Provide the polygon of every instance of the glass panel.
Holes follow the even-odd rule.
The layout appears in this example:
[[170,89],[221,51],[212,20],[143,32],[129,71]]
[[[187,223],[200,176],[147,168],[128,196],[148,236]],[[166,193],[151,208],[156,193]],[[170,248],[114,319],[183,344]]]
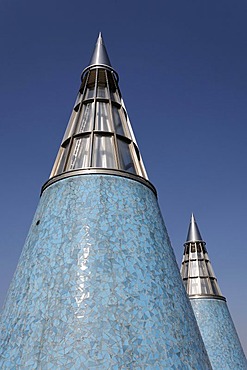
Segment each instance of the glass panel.
[[96,76],[96,72],[97,71],[93,70],[88,73],[90,73],[89,76],[87,84],[87,86],[84,99],[89,99],[93,97],[94,95],[94,91]]
[[90,135],[86,135],[88,136],[82,136],[84,137],[74,139],[73,145],[71,153],[72,153],[71,159],[69,167],[69,170],[75,169],[88,167],[89,166],[89,162],[90,142]]
[[187,290],[188,281],[187,280],[183,280],[183,282],[186,292]]
[[120,101],[116,88],[116,86],[111,72],[108,72],[107,76],[108,76],[109,87],[111,100],[118,102]]
[[104,102],[97,102],[96,109],[96,125],[95,130],[106,131],[111,131],[109,115],[109,104]]
[[200,253],[198,250],[197,255],[198,259],[204,259],[204,255],[202,251]]
[[76,125],[77,119],[79,116],[78,114],[74,109],[71,114],[69,122],[64,135],[62,142],[63,142],[67,139],[73,135]]
[[88,85],[87,89],[86,90],[85,99],[89,99],[94,97],[94,85]]
[[143,176],[145,177],[144,171],[143,173],[141,165],[139,158],[141,157],[139,157],[139,153],[137,152],[138,150],[135,146],[134,144],[133,147],[134,145],[134,150],[132,151],[133,161],[135,163],[136,173],[141,176]]
[[206,266],[205,261],[198,261],[199,269],[199,275],[202,276],[208,276],[208,274]]
[[74,106],[74,110],[77,111],[79,110],[77,108],[81,102],[82,98],[82,97],[81,93],[78,93]]
[[200,294],[200,287],[199,278],[193,278],[195,279],[190,279],[190,283],[189,294]]
[[181,273],[182,277],[188,277],[188,263],[184,263],[182,267],[182,272]]
[[189,259],[189,258],[188,254],[184,254],[184,261],[188,261]]
[[105,84],[105,86],[99,85],[98,84],[97,95],[98,97],[107,98],[107,88]]
[[202,246],[203,245],[199,244],[197,246],[197,254],[198,258],[203,259],[201,258],[205,258],[204,257]]
[[200,244],[198,244],[197,247],[197,251],[198,253],[202,251],[202,248]]
[[211,263],[209,261],[205,264],[207,264],[207,268],[209,275],[209,277],[215,277],[214,272],[212,268]]
[[98,82],[97,95],[98,97],[107,98],[108,96],[107,91],[107,87],[105,71],[103,70],[99,70],[98,75]]
[[92,166],[95,167],[112,168],[116,168],[116,162],[114,153],[114,149],[113,136],[105,136],[96,134],[94,135],[93,154],[93,161]]
[[93,103],[89,103],[82,106],[82,111],[80,115],[80,118],[78,126],[77,133],[94,130],[93,129]]
[[221,295],[221,293],[218,288],[217,285],[216,281],[212,279],[211,280],[211,287],[212,285],[213,294],[220,295]]
[[114,127],[117,134],[124,135],[124,132],[122,122],[120,117],[119,110],[116,106],[113,105],[112,108],[113,117]]
[[201,278],[201,293],[204,294],[208,294],[212,293],[210,291],[209,282],[208,278]]
[[192,278],[193,277],[199,276],[198,265],[198,261],[190,261],[190,270],[189,274]]
[[130,147],[128,143],[120,139],[117,139],[119,151],[120,169],[136,174],[136,172],[133,161],[131,155],[130,151]]
[[191,249],[190,258],[192,259],[196,259],[197,257],[196,251],[196,247],[194,243],[192,244],[191,245]]
[[63,172],[65,163],[66,161],[68,149],[69,144],[67,144],[67,146],[65,148],[61,147],[60,150],[59,158],[57,166],[56,173],[53,174],[59,174]]

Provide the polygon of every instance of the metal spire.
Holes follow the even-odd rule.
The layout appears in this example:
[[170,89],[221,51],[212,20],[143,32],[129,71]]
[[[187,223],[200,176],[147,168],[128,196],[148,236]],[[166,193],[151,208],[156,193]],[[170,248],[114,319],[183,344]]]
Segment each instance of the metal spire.
[[127,113],[118,84],[118,76],[112,67],[100,32],[90,63],[83,72],[81,79],[82,81],[76,101],[65,133],[49,180],[43,187],[43,189],[62,178],[90,173],[104,173],[126,177],[130,177],[147,185],[155,192],[154,187],[149,182],[141,156]]
[[206,248],[206,244],[203,240],[199,231],[194,215],[192,214],[188,232],[187,239],[184,245],[184,252],[181,269],[181,274],[184,284],[186,290],[190,298],[201,296],[206,296],[212,298],[216,297],[218,298],[225,299],[222,294],[218,285],[217,280],[213,271]]
[[111,67],[111,65],[109,57],[106,50],[101,32],[100,32],[97,40],[95,48],[90,61],[89,66],[107,66]]
[[199,229],[195,220],[194,214],[192,212],[191,219],[187,236],[186,242],[192,242],[199,241],[203,241],[203,240],[200,233]]

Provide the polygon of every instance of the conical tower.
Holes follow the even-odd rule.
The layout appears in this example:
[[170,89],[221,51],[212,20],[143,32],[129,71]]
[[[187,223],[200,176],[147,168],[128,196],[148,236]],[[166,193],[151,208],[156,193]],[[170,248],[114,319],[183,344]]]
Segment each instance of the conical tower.
[[212,368],[216,370],[221,369],[227,370],[238,369],[247,369],[247,362],[236,331],[227,306],[225,297],[223,297],[213,270],[206,248],[206,244],[203,240],[193,214],[192,214],[187,237],[184,247],[184,253],[182,262],[181,273],[185,288],[187,292],[191,302],[203,340],[211,362]]
[[118,75],[111,66],[101,35],[100,34],[89,66],[82,72],[82,81],[73,111],[49,180],[43,187],[40,202],[28,235],[15,275],[8,293],[2,317],[0,340],[0,369],[79,369],[190,369],[205,370],[211,367],[189,300],[184,289],[177,265],[157,202],[155,189],[148,179],[118,86]]

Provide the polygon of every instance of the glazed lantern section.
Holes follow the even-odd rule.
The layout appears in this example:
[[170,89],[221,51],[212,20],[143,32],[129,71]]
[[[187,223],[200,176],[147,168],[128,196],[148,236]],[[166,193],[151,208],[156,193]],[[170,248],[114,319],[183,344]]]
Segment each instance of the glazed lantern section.
[[52,177],[72,171],[79,170],[96,169],[119,170],[148,179],[142,160],[118,86],[118,77],[115,71],[109,66],[98,63],[89,66],[82,74],[82,83],[64,136],[50,177]]

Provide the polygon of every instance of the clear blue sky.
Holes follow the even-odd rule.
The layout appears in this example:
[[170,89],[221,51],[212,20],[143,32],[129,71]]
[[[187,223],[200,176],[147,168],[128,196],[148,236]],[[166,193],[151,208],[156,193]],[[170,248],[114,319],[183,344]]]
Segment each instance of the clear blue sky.
[[207,0],[132,1],[109,0],[103,1],[55,0],[32,1],[2,0],[0,6],[0,48],[1,52],[0,91],[0,157],[2,174],[0,208],[1,220],[0,263],[0,305],[2,303],[14,271],[39,198],[40,188],[48,177],[69,117],[80,82],[80,73],[88,63],[99,31],[102,31],[113,67],[119,72],[121,90],[150,179],[157,189],[161,208],[178,261],[180,265],[191,212],[194,212],[202,235],[207,243],[209,254],[221,288],[225,296],[244,348],[247,353],[247,300],[246,277],[247,246],[246,237],[247,213],[246,191],[247,187],[246,161],[247,155],[247,1]]

